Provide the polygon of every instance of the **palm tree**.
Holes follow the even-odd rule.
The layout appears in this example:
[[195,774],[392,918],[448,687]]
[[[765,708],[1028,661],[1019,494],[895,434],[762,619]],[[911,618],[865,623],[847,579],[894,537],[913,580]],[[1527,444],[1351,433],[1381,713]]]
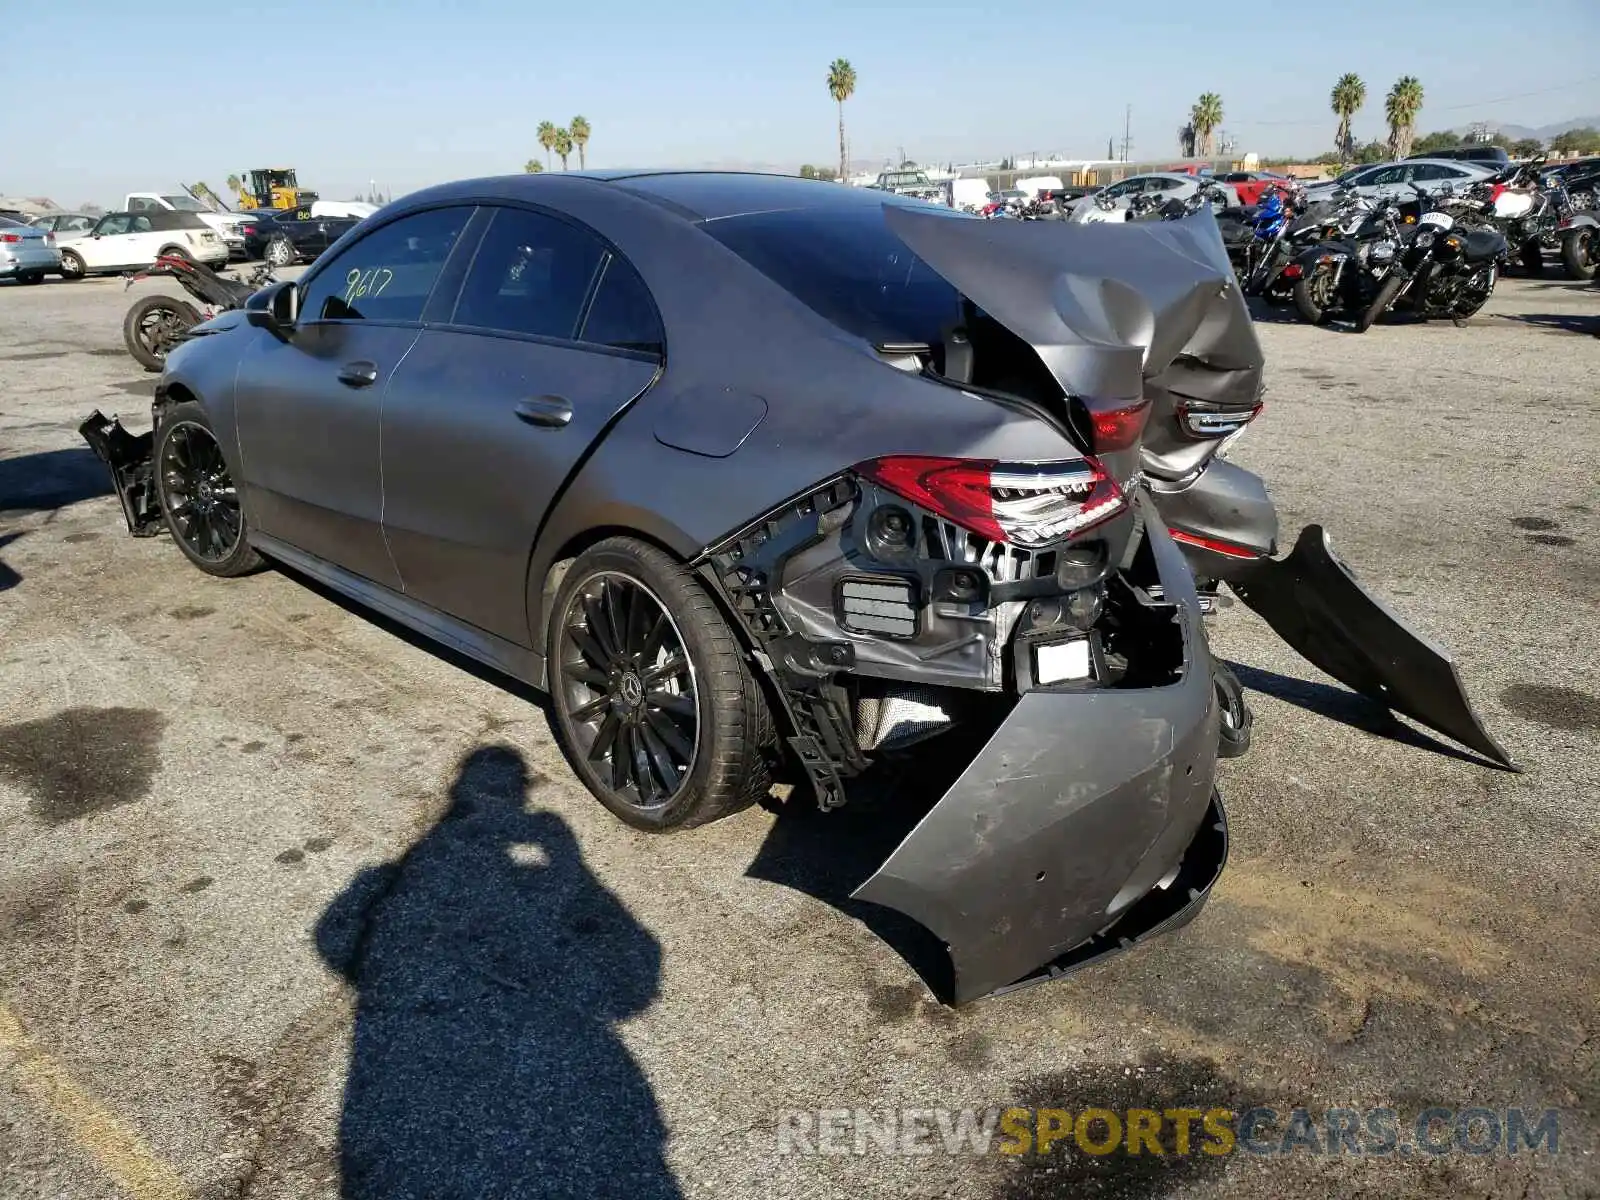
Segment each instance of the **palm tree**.
[[1386,101],[1386,115],[1390,128],[1388,153],[1394,158],[1404,158],[1410,151],[1415,132],[1415,122],[1423,104],[1423,87],[1416,77],[1408,75],[1398,80],[1389,91]]
[[547,120],[540,122],[537,128],[537,139],[547,153],[547,166],[551,164],[550,155],[555,146],[557,129],[553,123]]
[[848,169],[843,114],[843,103],[853,95],[857,80],[855,71],[847,59],[839,58],[831,64],[827,78],[828,89],[831,97],[837,102],[839,115],[840,180],[847,178]]
[[554,152],[561,160],[563,172],[568,169],[568,159],[574,148],[574,143],[570,130],[563,128],[559,128],[555,131],[554,140]]
[[525,173],[531,174],[544,172],[545,166],[536,159],[530,159],[525,163],[524,168]]
[[1332,111],[1340,118],[1336,138],[1336,149],[1342,163],[1352,157],[1354,146],[1351,129],[1351,118],[1365,104],[1366,90],[1364,82],[1355,73],[1345,73],[1339,77],[1331,92],[1330,100]]
[[569,127],[571,139],[576,147],[580,158],[580,169],[586,168],[585,148],[591,133],[590,125],[582,115],[573,118]]
[[1222,101],[1217,94],[1208,92],[1203,94],[1192,108],[1190,118],[1199,144],[1198,149],[1200,157],[1209,157],[1213,152],[1213,133],[1221,124],[1223,117]]

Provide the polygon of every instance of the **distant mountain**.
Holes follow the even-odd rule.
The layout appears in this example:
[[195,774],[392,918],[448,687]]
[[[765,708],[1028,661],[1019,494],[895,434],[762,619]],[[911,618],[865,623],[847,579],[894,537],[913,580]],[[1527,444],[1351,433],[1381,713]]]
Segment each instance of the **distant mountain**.
[[[1546,142],[1562,133],[1572,129],[1586,127],[1600,129],[1600,115],[1579,117],[1539,127],[1529,127],[1513,124],[1486,122],[1490,127],[1513,141],[1530,138]],[[1471,130],[1470,124],[1454,128],[1452,132],[1463,135]]]

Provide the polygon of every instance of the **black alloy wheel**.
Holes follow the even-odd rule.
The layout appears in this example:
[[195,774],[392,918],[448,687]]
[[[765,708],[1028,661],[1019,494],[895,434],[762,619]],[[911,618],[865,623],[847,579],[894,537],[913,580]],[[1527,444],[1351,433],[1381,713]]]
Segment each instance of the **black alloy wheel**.
[[197,403],[185,402],[169,408],[157,432],[154,465],[159,502],[169,531],[191,562],[209,574],[226,577],[241,575],[261,568],[263,561],[245,538],[246,524],[238,491],[217,441]]
[[681,631],[658,597],[640,581],[620,571],[590,575],[570,596],[562,620],[558,686],[577,751],[612,795],[644,813],[665,807],[680,791],[695,767],[700,730],[700,700],[697,678]]

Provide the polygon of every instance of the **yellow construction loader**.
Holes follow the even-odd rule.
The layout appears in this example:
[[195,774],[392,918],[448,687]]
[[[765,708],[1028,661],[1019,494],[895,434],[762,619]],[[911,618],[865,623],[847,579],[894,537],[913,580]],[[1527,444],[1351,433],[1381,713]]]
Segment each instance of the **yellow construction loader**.
[[295,168],[265,168],[248,170],[243,177],[231,177],[229,183],[237,190],[239,210],[272,209],[292,209],[319,199],[317,193],[298,186]]

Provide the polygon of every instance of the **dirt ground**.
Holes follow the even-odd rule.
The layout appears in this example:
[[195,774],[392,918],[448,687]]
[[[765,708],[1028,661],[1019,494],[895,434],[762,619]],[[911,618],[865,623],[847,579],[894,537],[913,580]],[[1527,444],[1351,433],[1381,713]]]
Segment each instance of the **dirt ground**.
[[[1218,614],[1212,641],[1250,687],[1257,727],[1252,754],[1220,768],[1233,856],[1211,903],[1192,926],[1066,980],[953,1010],[942,1007],[846,896],[904,797],[819,816],[806,797],[669,839],[630,832],[587,796],[564,767],[539,700],[277,571],[226,583],[194,572],[164,538],[133,540],[75,424],[97,405],[144,429],[151,383],[121,348],[120,319],[131,299],[116,281],[0,289],[0,1197],[712,1196],[721,1197],[1593,1196],[1600,1193],[1600,919],[1595,810],[1600,784],[1600,293],[1549,278],[1510,281],[1469,326],[1380,327],[1363,336],[1264,319],[1269,407],[1234,454],[1273,487],[1287,535],[1317,520],[1367,584],[1452,653],[1471,697],[1525,772],[1496,772],[1404,726],[1315,672],[1238,604]],[[1424,1108],[1559,1109],[1559,1152],[1492,1153],[1091,1155],[1059,1145],[1052,1155],[779,1152],[795,1111],[1002,1108],[1061,1108],[1396,1109],[1403,1144]]]

